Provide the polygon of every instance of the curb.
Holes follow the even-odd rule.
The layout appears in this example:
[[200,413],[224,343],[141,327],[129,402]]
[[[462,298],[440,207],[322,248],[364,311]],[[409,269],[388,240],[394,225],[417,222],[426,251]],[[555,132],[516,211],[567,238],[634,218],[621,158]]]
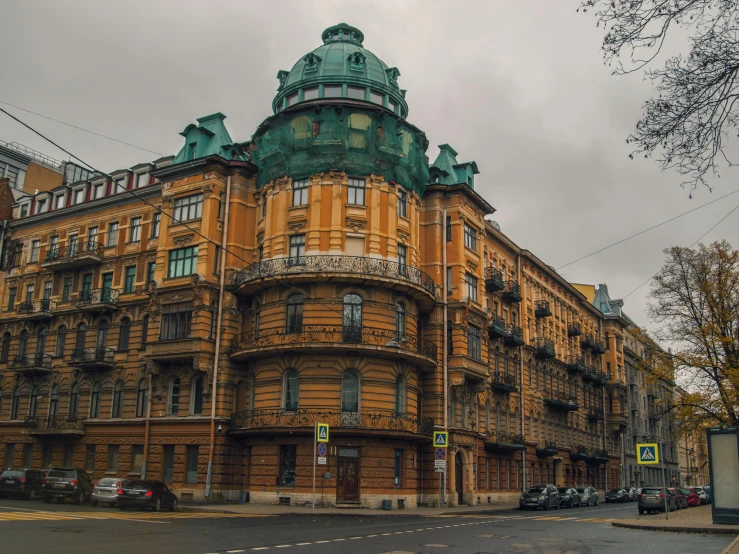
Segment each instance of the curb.
[[613,521],[611,523],[613,527],[654,531],[667,532],[696,533],[699,534],[724,534],[735,535],[739,534],[739,528],[734,527],[724,528],[692,527],[688,526],[684,527],[676,527],[672,528],[664,527],[651,526],[644,524],[636,524]]
[[398,516],[402,517],[421,516],[425,516],[432,517],[436,516],[463,515],[480,515],[503,512],[504,511],[518,511],[514,508],[507,508],[480,510],[460,512],[448,511],[435,514],[428,514],[418,513],[412,510],[394,510],[383,513],[368,513],[364,510],[359,509],[349,512],[335,512],[330,513],[322,512],[315,513],[307,509],[304,511],[288,511],[276,513],[269,513],[247,512],[231,510],[226,508],[212,508],[208,509],[195,506],[178,506],[177,511],[182,512],[220,514],[250,515],[271,516],[285,516],[328,515],[334,517],[354,517],[358,516],[367,517],[377,517]]
[[727,548],[723,550],[721,554],[735,554],[739,553],[739,536],[737,536]]

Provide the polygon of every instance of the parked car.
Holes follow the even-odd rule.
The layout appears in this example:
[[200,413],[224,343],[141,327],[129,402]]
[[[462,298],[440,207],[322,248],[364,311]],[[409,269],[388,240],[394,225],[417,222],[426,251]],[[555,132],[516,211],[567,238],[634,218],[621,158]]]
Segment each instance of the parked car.
[[593,487],[589,486],[584,487],[577,487],[576,490],[580,495],[581,499],[581,503],[587,506],[598,506],[599,498],[597,490]]
[[53,498],[63,502],[67,499],[71,499],[76,505],[91,499],[93,488],[91,479],[85,470],[80,468],[52,467],[47,474],[43,481],[43,499],[45,503],[49,503]]
[[637,501],[639,492],[637,488],[633,487],[626,489],[629,499],[629,501]]
[[700,506],[700,498],[698,494],[693,487],[688,487],[686,488],[682,488],[681,491],[686,497],[688,506]]
[[150,508],[155,511],[159,511],[163,508],[168,508],[172,511],[175,511],[177,504],[177,499],[175,494],[171,492],[163,482],[150,480],[136,480],[127,482],[125,486],[118,490],[117,500],[119,508],[123,510],[130,508]]
[[708,497],[708,503],[711,504],[712,502],[712,487],[709,485],[703,487]]
[[[665,508],[665,490],[660,487],[645,487],[640,489],[638,504],[638,508],[639,514],[658,512],[664,512]],[[668,492],[666,493],[668,510],[675,511],[675,497]]]
[[520,510],[531,509],[529,508],[537,509],[540,507],[547,511],[553,508],[558,509],[560,504],[558,489],[553,485],[534,485],[527,490],[520,498],[519,503]]
[[700,498],[701,504],[708,504],[708,494],[701,485],[700,486],[694,487],[696,492],[699,496]]
[[103,478],[98,481],[93,490],[91,500],[91,506],[97,506],[99,502],[104,502],[108,504],[108,506],[117,506],[118,492],[119,490],[126,487],[128,481],[115,478]]
[[687,495],[684,494],[681,489],[677,488],[669,488],[670,493],[674,496],[675,500],[675,506],[677,510],[683,509],[688,507],[688,500]]
[[605,495],[605,503],[613,503],[617,502],[622,503],[628,501],[628,494],[625,489],[615,488],[608,491]]
[[560,507],[566,507],[570,508],[577,507],[581,507],[582,505],[580,494],[577,489],[573,488],[562,487],[558,489],[560,501]]
[[41,471],[27,468],[10,468],[0,472],[0,496],[19,496],[27,498],[31,500],[41,497],[44,475]]

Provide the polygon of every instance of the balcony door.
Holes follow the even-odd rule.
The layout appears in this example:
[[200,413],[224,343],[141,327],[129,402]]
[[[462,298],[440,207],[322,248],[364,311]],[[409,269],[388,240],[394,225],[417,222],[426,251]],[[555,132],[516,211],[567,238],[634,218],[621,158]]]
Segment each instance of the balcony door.
[[349,294],[344,297],[343,318],[344,322],[343,327],[343,342],[354,343],[360,343],[362,340],[362,298],[356,294]]
[[113,273],[107,273],[102,275],[102,281],[101,302],[111,302],[111,294],[113,283]]

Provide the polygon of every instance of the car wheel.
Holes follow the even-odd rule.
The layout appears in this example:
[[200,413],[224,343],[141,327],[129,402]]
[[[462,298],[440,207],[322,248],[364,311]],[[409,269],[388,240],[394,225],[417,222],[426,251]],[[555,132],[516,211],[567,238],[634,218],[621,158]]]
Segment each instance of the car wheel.
[[28,500],[36,500],[37,498],[36,492],[35,489],[31,489],[27,496]]
[[172,507],[171,505],[170,511],[175,512],[177,508],[177,499],[174,499],[172,502]]
[[51,496],[48,495],[44,495],[43,498],[43,502],[46,503],[50,503],[51,501]]
[[81,491],[78,491],[75,495],[73,500],[73,504],[78,505],[82,503],[83,496]]
[[161,511],[161,500],[159,499],[157,499],[154,507],[154,511],[159,512]]
[[642,509],[640,509],[638,510],[640,515],[644,515],[645,511]]
[[546,501],[544,505],[544,509],[545,511],[549,511],[550,510],[550,506],[548,501]]
[[598,503],[599,501],[597,497],[594,504],[594,506],[598,506]]
[[98,505],[98,501],[94,500],[91,501],[91,506],[93,507],[97,507]]

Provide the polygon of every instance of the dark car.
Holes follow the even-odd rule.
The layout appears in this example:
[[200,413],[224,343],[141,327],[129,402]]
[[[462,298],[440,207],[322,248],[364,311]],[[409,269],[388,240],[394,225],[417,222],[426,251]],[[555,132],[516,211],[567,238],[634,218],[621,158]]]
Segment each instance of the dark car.
[[665,489],[658,487],[645,487],[640,489],[638,501],[638,510],[640,514],[665,511],[665,502],[667,502],[667,508],[670,512],[675,510],[675,497],[667,491],[665,495]]
[[27,468],[10,468],[0,472],[0,496],[20,496],[32,500],[41,497],[44,475],[41,471]]
[[91,499],[93,487],[91,479],[85,470],[80,468],[52,467],[47,474],[43,481],[43,499],[45,503],[49,503],[53,498],[63,502],[67,499],[72,500],[76,505]]
[[619,502],[621,503],[629,501],[628,492],[624,489],[619,488],[615,488],[608,491],[605,495],[605,499],[606,503],[612,503]]
[[580,494],[577,489],[573,488],[560,487],[558,491],[560,499],[560,507],[566,507],[570,508],[577,507],[581,507],[582,503]]
[[118,494],[118,505],[121,510],[125,510],[129,508],[150,508],[155,511],[159,511],[163,508],[168,508],[172,511],[175,511],[177,506],[177,498],[168,488],[163,482],[150,480],[136,480],[127,482],[123,488],[119,489]]
[[577,487],[576,489],[580,496],[582,505],[590,506],[592,505],[597,506],[598,504],[599,498],[597,490],[591,486],[587,486],[583,487]]
[[558,509],[560,503],[558,489],[553,485],[534,485],[527,490],[519,499],[519,506],[521,510],[530,509],[537,509],[540,507],[547,511],[553,508]]
[[687,506],[700,506],[700,498],[697,492],[693,487],[689,487],[687,488],[682,488],[681,491],[687,498]]
[[681,489],[677,488],[669,488],[668,491],[674,496],[675,500],[675,505],[676,511],[688,507],[688,500],[687,495],[684,494]]

